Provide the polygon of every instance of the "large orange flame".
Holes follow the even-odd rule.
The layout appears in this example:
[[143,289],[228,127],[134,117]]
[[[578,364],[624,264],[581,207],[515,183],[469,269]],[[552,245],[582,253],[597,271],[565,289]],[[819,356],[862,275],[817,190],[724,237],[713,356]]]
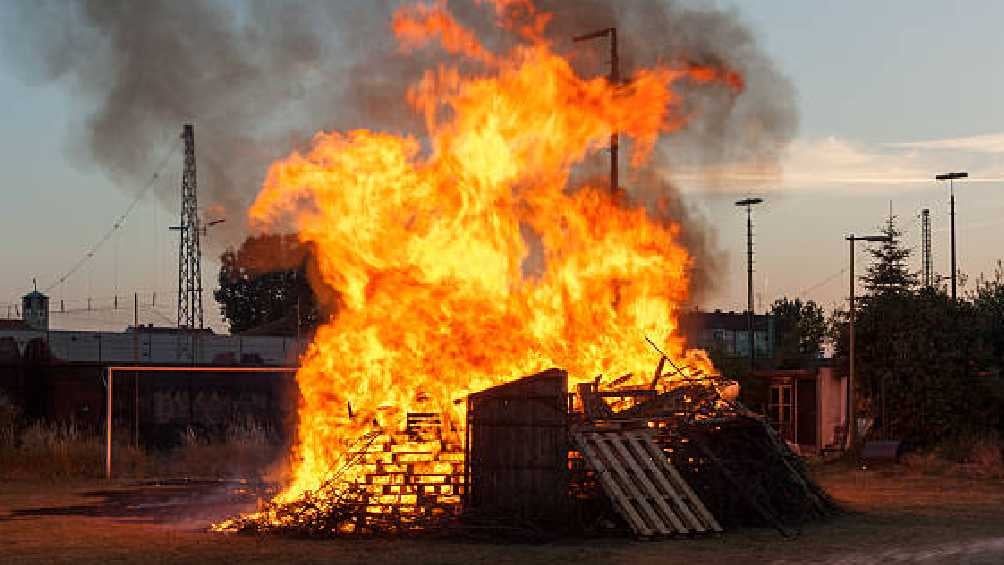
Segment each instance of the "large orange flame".
[[[672,86],[681,79],[742,88],[735,73],[687,65],[639,70],[627,83],[616,87],[603,78],[584,79],[540,35],[548,19],[525,0],[509,0],[495,4],[500,27],[511,31],[523,42],[506,54],[491,53],[440,4],[403,8],[392,23],[403,49],[421,48],[436,40],[445,51],[482,67],[478,73],[464,76],[455,65],[430,70],[408,93],[408,102],[427,117],[425,137],[406,137],[364,130],[317,134],[310,151],[273,164],[250,214],[254,224],[266,228],[293,222],[302,240],[315,246],[326,292],[337,291],[341,302],[337,316],[318,330],[297,377],[302,396],[292,483],[280,499],[291,500],[318,486],[350,442],[375,425],[390,429],[402,427],[407,411],[440,411],[458,427],[463,427],[463,406],[455,402],[469,393],[553,366],[565,368],[574,380],[591,381],[599,374],[616,377],[632,372],[635,384],[649,381],[658,356],[644,340],[648,337],[676,360],[707,371],[711,368],[703,352],[687,350],[677,330],[677,311],[687,297],[690,257],[679,241],[679,226],[653,218],[623,195],[611,196],[606,185],[569,187],[570,171],[590,154],[603,150],[613,130],[632,143],[631,165],[642,167],[658,136],[686,123]],[[509,16],[516,11],[530,23],[515,23]]]

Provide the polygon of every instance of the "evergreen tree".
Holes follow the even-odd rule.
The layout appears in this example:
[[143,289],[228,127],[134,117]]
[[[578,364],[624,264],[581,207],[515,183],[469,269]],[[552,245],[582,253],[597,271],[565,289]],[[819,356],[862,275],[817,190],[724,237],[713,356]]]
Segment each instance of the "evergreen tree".
[[918,284],[918,275],[910,271],[907,264],[907,260],[911,254],[911,250],[901,246],[901,233],[896,227],[895,222],[896,216],[890,214],[887,225],[880,231],[890,239],[883,242],[876,248],[870,248],[869,252],[872,256],[873,260],[866,273],[860,278],[865,285],[868,295],[865,299],[891,294],[901,294],[911,292]]

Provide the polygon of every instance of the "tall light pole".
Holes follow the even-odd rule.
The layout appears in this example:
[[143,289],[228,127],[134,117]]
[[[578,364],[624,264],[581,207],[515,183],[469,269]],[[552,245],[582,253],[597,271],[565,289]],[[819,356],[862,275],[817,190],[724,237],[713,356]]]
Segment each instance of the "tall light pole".
[[887,242],[892,240],[891,235],[857,236],[851,234],[845,238],[849,243],[850,275],[849,284],[850,288],[849,301],[849,362],[847,404],[848,421],[847,426],[847,449],[852,448],[855,444],[857,432],[855,408],[855,319],[856,315],[855,302],[855,241],[878,242]]
[[955,211],[955,202],[953,181],[956,179],[967,178],[968,172],[950,172],[936,175],[935,179],[941,181],[948,180],[950,189],[950,221],[951,243],[951,297],[954,302],[957,296],[957,271],[956,248]]
[[748,279],[748,292],[747,325],[748,335],[750,350],[749,354],[750,362],[750,370],[754,370],[755,354],[755,335],[753,322],[754,310],[753,273],[753,250],[752,217],[752,206],[763,203],[763,198],[748,198],[734,202],[737,207],[746,207],[747,213],[747,259],[748,267],[747,271]]
[[[610,84],[616,89],[620,83],[619,60],[617,42],[617,32],[615,27],[609,27],[590,33],[573,37],[575,43],[597,38],[610,37],[611,68],[609,79]],[[615,129],[610,136],[610,153],[611,157],[610,172],[610,187],[611,195],[615,195],[619,186],[618,169],[619,135]]]

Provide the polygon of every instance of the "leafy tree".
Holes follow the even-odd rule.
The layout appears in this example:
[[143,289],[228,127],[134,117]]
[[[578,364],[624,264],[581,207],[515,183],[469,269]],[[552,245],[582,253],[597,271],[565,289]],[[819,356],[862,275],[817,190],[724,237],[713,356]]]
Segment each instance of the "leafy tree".
[[321,309],[308,281],[308,274],[313,266],[311,250],[298,241],[295,235],[265,235],[248,237],[237,250],[228,249],[221,256],[221,267],[218,280],[219,286],[213,296],[221,306],[223,317],[229,323],[232,334],[255,330],[277,335],[294,335],[314,329],[321,319]]
[[775,355],[778,367],[783,369],[800,367],[806,361],[820,357],[822,341],[827,331],[826,319],[822,308],[812,300],[803,301],[799,298],[791,299],[785,297],[775,301],[771,308],[770,314],[774,321],[776,338],[775,347]]
[[[978,301],[951,301],[943,288],[916,288],[916,278],[904,265],[910,251],[900,247],[894,223],[891,218],[885,232],[894,238],[872,251],[873,263],[862,279],[868,291],[856,314],[856,386],[859,414],[874,417],[878,436],[909,440],[917,444],[929,444],[970,434],[983,434],[1000,427],[999,414],[1002,404],[999,384],[986,376],[994,364],[985,314],[991,308],[977,305]],[[838,312],[831,318],[838,360],[846,372],[848,360],[848,324],[846,312]],[[991,285],[985,288],[984,295],[991,304],[996,291]]]
[[998,372],[1004,364],[1004,265],[999,259],[993,277],[988,279],[981,276],[977,281],[977,287],[970,297],[980,325],[980,329],[986,337]]

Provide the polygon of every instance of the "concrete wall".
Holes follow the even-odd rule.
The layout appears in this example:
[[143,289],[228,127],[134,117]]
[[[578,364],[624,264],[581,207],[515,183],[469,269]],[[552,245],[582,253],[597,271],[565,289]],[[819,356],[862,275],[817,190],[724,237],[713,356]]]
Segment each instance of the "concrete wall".
[[70,331],[6,331],[0,337],[13,337],[23,357],[28,343],[37,338],[46,342],[54,360],[87,363],[115,363],[229,365],[241,363],[281,366],[295,366],[308,344],[307,339],[276,336],[245,336],[190,334]]
[[818,372],[819,418],[821,445],[826,446],[832,445],[834,441],[834,430],[836,426],[846,425],[847,393],[847,380],[845,376],[841,375],[831,367],[821,367]]

